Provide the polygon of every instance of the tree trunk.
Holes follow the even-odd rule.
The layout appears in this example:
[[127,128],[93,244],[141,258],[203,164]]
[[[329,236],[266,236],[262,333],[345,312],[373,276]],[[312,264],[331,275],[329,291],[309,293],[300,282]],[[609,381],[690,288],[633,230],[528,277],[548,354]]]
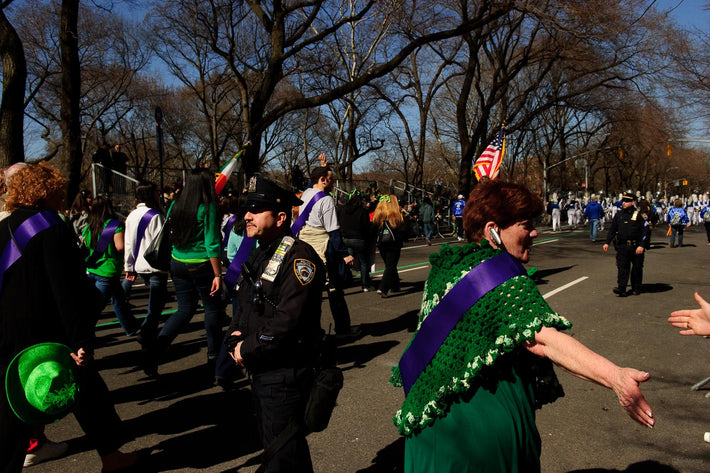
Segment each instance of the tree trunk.
[[5,16],[4,11],[0,8],[0,51],[3,68],[2,72],[3,80],[2,100],[0,106],[0,167],[4,168],[14,163],[24,161],[23,123],[24,113],[24,101],[27,72],[22,42],[13,27]]
[[81,169],[83,157],[81,145],[80,100],[81,87],[80,68],[80,63],[78,51],[78,26],[79,0],[62,0],[60,18],[61,83],[61,119],[62,141],[63,147],[61,157],[62,165],[69,175],[69,182],[67,192],[70,201],[80,191]]

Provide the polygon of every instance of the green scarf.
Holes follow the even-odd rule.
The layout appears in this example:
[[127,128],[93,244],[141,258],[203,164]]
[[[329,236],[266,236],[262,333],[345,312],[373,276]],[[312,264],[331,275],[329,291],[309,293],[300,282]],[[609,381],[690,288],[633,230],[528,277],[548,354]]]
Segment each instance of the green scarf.
[[[527,353],[521,343],[532,339],[543,326],[569,330],[571,323],[550,308],[529,275],[512,278],[489,292],[467,311],[445,340],[431,361],[419,376],[393,420],[401,434],[408,436],[420,431],[446,415],[452,402],[470,389],[479,387],[484,367],[492,367],[501,355],[524,356],[535,394],[536,408],[563,395],[550,361]],[[424,289],[418,328],[436,305],[470,270],[482,262],[501,253],[491,247],[484,239],[480,244],[473,243],[463,246],[442,246],[441,251],[430,255],[431,270]],[[390,382],[396,386],[401,386],[399,367],[394,367]]]

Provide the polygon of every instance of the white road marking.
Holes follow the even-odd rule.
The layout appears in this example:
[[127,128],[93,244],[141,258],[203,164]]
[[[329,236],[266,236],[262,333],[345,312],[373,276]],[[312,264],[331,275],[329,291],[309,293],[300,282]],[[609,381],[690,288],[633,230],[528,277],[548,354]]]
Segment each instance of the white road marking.
[[543,298],[546,299],[572,286],[589,278],[585,276],[584,276],[573,281],[560,287],[549,292],[543,295]]

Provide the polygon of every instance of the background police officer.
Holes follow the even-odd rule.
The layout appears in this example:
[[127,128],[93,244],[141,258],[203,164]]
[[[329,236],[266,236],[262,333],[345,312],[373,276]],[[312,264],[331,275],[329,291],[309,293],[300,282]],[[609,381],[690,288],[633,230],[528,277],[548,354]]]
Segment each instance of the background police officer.
[[[617,277],[617,287],[613,289],[614,293],[621,297],[631,294],[637,295],[641,293],[643,273],[644,254],[650,242],[648,222],[635,207],[636,196],[631,193],[625,193],[622,197],[622,210],[616,213],[612,221],[603,249],[606,253],[610,243],[614,242],[616,251]],[[630,274],[631,280],[631,293],[626,293],[626,287]]]
[[[265,450],[292,421],[302,422],[308,394],[312,383],[322,332],[320,325],[321,297],[325,279],[325,270],[320,259],[311,246],[290,236],[291,208],[302,203],[295,196],[262,177],[252,177],[249,186],[244,219],[248,236],[257,240],[259,245],[250,255],[237,284],[238,307],[230,326],[232,348],[230,352],[235,361],[249,371],[262,441]],[[313,472],[312,464],[305,434],[301,428],[274,455],[266,466],[266,472]]]

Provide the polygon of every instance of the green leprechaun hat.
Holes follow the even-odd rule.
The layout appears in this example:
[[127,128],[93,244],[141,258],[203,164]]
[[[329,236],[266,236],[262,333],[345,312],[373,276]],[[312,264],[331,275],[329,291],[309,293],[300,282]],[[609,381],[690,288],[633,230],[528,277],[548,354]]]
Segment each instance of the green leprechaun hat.
[[51,423],[63,417],[73,409],[79,389],[76,380],[76,365],[71,356],[71,349],[63,344],[53,343],[41,343],[27,348],[18,353],[8,366],[5,379],[5,387],[9,404],[16,416],[25,423],[36,425]]

